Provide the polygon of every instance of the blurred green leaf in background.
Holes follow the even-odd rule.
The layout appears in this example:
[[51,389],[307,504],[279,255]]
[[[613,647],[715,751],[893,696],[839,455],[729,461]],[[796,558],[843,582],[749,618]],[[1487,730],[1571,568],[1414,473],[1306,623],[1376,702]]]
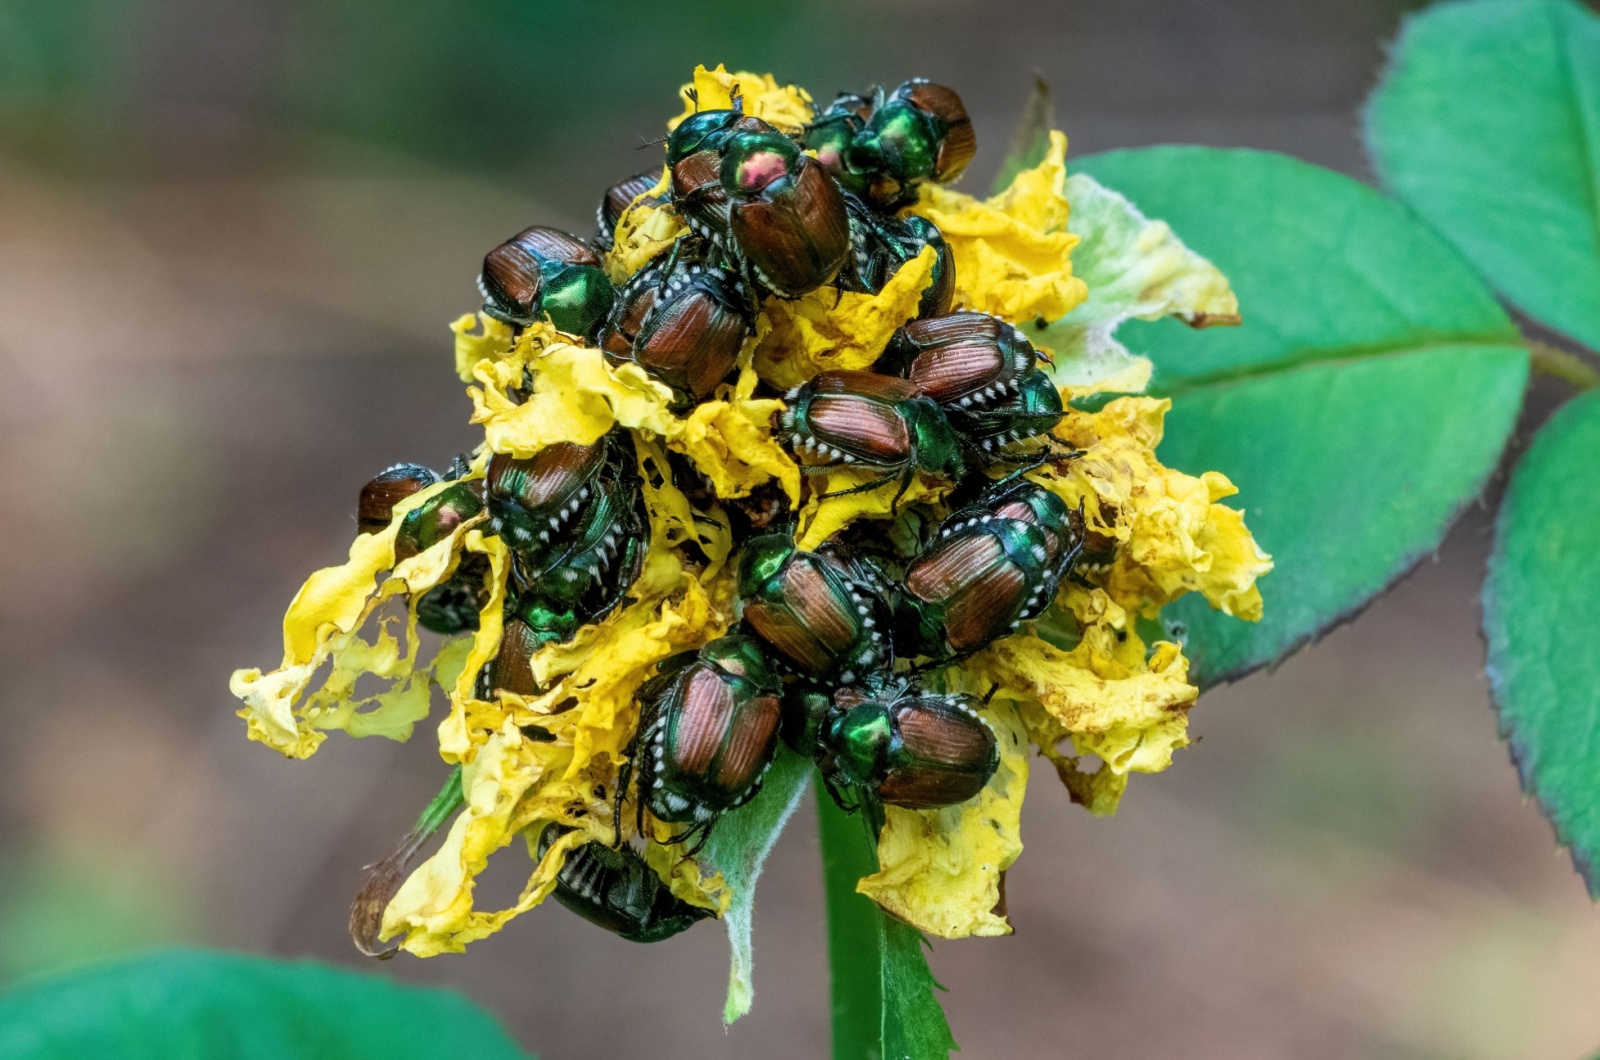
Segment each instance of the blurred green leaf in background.
[[166,1060],[312,1060],[437,1060],[444,1057],[471,1057],[475,1060],[528,1060],[493,1019],[454,992],[394,985],[381,978],[339,971],[311,962],[291,963],[211,952],[178,950],[130,959],[0,994],[0,1059],[11,1060],[130,1060],[158,1056]]

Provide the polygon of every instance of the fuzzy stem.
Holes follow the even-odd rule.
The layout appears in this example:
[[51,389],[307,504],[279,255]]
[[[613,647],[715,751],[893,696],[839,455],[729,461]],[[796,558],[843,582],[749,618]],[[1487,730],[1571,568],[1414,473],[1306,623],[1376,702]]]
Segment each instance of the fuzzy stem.
[[869,899],[855,891],[857,880],[877,870],[876,854],[861,816],[849,816],[838,808],[818,784],[816,791],[824,872],[831,981],[833,1060],[880,1060],[883,1000],[880,914]]

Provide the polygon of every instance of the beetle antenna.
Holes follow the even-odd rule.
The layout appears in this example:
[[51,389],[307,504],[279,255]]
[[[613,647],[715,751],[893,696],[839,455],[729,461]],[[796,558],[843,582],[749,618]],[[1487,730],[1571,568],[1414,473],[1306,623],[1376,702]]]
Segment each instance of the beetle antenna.
[[684,89],[687,99],[695,106],[695,112],[698,113],[700,101],[697,90],[692,87]]

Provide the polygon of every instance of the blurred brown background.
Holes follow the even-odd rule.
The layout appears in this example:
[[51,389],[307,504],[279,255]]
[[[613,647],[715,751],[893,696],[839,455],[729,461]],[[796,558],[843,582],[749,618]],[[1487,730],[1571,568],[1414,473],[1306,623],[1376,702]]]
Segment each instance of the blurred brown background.
[[[0,983],[126,949],[182,940],[359,965],[343,923],[362,865],[387,851],[442,779],[428,729],[408,746],[335,738],[303,765],[246,742],[225,685],[233,667],[276,662],[281,611],[307,571],[344,555],[359,484],[401,458],[439,465],[473,441],[445,324],[475,304],[472,280],[483,251],[534,221],[585,231],[603,185],[641,168],[694,62],[773,70],[819,96],[922,74],[958,87],[974,115],[983,149],[968,186],[984,188],[1035,70],[1050,80],[1075,153],[1168,140],[1275,148],[1363,177],[1355,112],[1402,12],[1391,0],[1136,0],[1130,3],[786,0],[749,4],[380,3],[376,0],[12,0],[0,7],[0,436],[5,497],[0,524]],[[1573,1059],[1600,1043],[1600,921],[1496,740],[1475,625],[1487,520],[1472,512],[1439,557],[1350,626],[1266,676],[1205,696],[1192,717],[1201,740],[1164,776],[1137,780],[1116,820],[1091,820],[1041,771],[1027,809],[1026,853],[1008,880],[1015,938],[939,944],[933,961],[965,1056]],[[550,1059],[621,1055],[795,1058],[825,1055],[827,1024],[815,825],[808,809],[785,837],[761,886],[755,1013],[724,1034],[725,941],[714,926],[652,948],[622,943],[550,905],[461,956],[368,967],[405,980],[454,985],[497,1012],[529,1048]],[[486,901],[509,898],[527,862],[508,849],[488,876]]]

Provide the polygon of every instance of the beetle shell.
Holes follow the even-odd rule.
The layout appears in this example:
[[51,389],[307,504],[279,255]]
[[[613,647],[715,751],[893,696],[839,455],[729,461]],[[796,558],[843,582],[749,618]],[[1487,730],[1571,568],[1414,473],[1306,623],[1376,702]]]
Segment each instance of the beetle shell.
[[884,637],[887,615],[872,589],[844,559],[830,553],[798,552],[789,534],[762,535],[748,543],[740,558],[739,586],[745,623],[795,672],[813,681],[850,683],[885,665],[889,647]]
[[821,373],[794,392],[789,425],[799,432],[792,437],[800,463],[810,466],[828,466],[858,462],[872,466],[897,466],[911,457],[912,434],[910,420],[901,407],[917,399],[916,386],[903,380],[866,371],[833,371]]
[[958,178],[976,152],[974,129],[959,96],[952,89],[920,79],[903,83],[878,106],[845,153],[845,168],[860,175],[868,199],[879,209],[893,210],[915,199],[916,184],[929,179],[942,183]]
[[545,315],[563,332],[586,337],[608,314],[616,294],[593,249],[576,237],[552,228],[534,225],[489,252],[485,258],[479,284],[485,298],[484,313],[516,326],[526,326]]
[[977,711],[972,696],[916,693],[886,696],[845,688],[835,694],[833,706],[817,728],[817,761],[831,791],[847,785],[868,789],[882,803],[916,809],[932,809],[964,802],[980,793],[999,766],[999,748],[993,732]]
[[592,481],[588,498],[566,532],[536,553],[513,552],[512,579],[515,597],[509,610],[548,640],[563,640],[575,633],[579,626],[599,621],[620,605],[640,572],[647,543],[646,520],[640,509],[640,494],[636,477],[625,468],[607,468]]
[[731,635],[707,645],[696,658],[678,671],[648,705],[641,723],[641,796],[654,816],[662,821],[708,824],[722,812],[747,802],[757,791],[775,750],[780,714],[777,681],[767,667],[754,640]]
[[936,255],[930,283],[919,299],[917,319],[948,315],[954,302],[956,273],[953,252],[937,227],[925,218],[914,216],[904,218],[884,217],[869,209],[862,200],[853,195],[846,198],[853,258],[847,272],[840,276],[843,288],[877,295],[903,264],[918,256],[925,246],[934,246]]
[[460,524],[478,515],[483,509],[482,480],[459,482],[440,491],[406,514],[395,539],[395,558],[398,562],[422,552],[448,537]]
[[1052,602],[1060,577],[1051,562],[1051,542],[1039,527],[1012,519],[1000,519],[984,514],[962,521],[947,522],[938,540],[907,566],[896,622],[897,647],[903,654],[939,657],[970,654],[1014,630],[1021,620],[1035,616]]
[[[629,941],[645,943],[660,941],[682,932],[700,920],[714,915],[711,911],[691,905],[676,897],[636,851],[626,846],[615,848],[591,841],[571,850],[557,875],[553,897],[570,911]],[[536,854],[542,859],[564,829],[553,825],[540,836]]]
[[505,620],[498,654],[491,666],[491,687],[524,696],[534,696],[540,689],[530,667],[532,655],[550,639],[516,616],[508,616]]
[[781,297],[796,298],[830,281],[845,263],[850,249],[850,235],[844,200],[835,182],[816,161],[802,152],[783,134],[740,134],[731,139],[722,160],[721,181],[729,200],[728,231],[761,283]]
[[670,171],[672,199],[685,223],[697,234],[719,246],[728,240],[729,196],[722,182],[723,152],[729,140],[740,134],[783,136],[768,123],[733,110],[699,112],[686,119],[668,137],[666,159]]
[[358,503],[358,529],[360,533],[375,533],[386,529],[392,520],[394,506],[406,498],[440,481],[440,476],[429,468],[414,464],[397,464],[384,471],[363,486]]
[[[613,245],[616,227],[622,216],[634,202],[647,194],[659,183],[661,174],[658,170],[639,174],[617,183],[608,188],[596,212],[597,231],[596,244],[607,250]],[[644,200],[653,204],[660,200]]]
[[964,469],[955,433],[938,406],[918,393],[914,384],[896,377],[865,371],[832,371],[822,373],[788,393],[788,404],[777,420],[804,472],[810,473],[850,465],[882,470],[889,474],[914,469],[958,478]]
[[624,288],[598,342],[612,362],[635,362],[673,389],[688,404],[708,396],[732,370],[749,330],[736,273],[707,264],[679,262],[674,267],[654,266],[642,271]]
[[974,312],[960,312],[912,321],[897,331],[890,341],[880,365],[887,370],[901,371],[925,395],[953,413],[996,406],[1009,396],[1015,395],[1024,378],[1037,367],[1038,356],[1034,348],[1015,327],[994,317]]
[[905,82],[890,99],[903,99],[920,112],[930,117],[940,131],[938,147],[929,178],[938,183],[946,183],[956,180],[975,156],[976,141],[974,128],[959,96],[953,89],[922,79]]
[[590,494],[589,480],[596,475],[607,456],[607,442],[604,438],[590,445],[563,442],[550,445],[526,459],[517,459],[505,454],[496,454],[490,461],[486,475],[489,511],[494,528],[514,550],[537,550],[557,539]]
[[1015,443],[1048,434],[1065,417],[1064,405],[1058,388],[1044,371],[1036,368],[1022,374],[1013,391],[1002,400],[983,407],[950,409],[950,422],[968,443],[987,453],[998,455]]
[[984,514],[1030,524],[1040,530],[1047,540],[1048,561],[1057,579],[1063,577],[1085,547],[1086,535],[1082,511],[1072,509],[1055,493],[1026,478],[1025,471],[1016,473],[991,485],[970,508],[954,512],[946,522],[952,527]]
[[803,143],[806,148],[815,152],[816,161],[847,190],[860,190],[858,176],[845,166],[845,155],[855,136],[861,132],[872,111],[873,103],[869,97],[851,93],[841,93],[829,106],[822,110],[804,130]]

